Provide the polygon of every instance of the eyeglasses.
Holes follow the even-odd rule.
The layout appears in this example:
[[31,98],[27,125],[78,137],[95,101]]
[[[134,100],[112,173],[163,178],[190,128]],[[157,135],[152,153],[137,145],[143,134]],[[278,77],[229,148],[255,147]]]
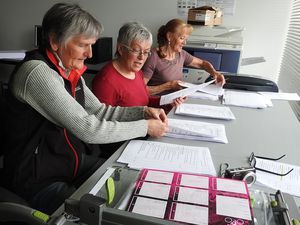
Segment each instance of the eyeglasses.
[[293,168],[288,171],[285,173],[278,173],[264,169],[256,167],[256,158],[261,159],[276,161],[277,161],[283,158],[284,156],[285,158],[285,154],[277,158],[270,158],[266,157],[258,156],[255,155],[253,151],[250,155],[249,160],[250,165],[256,169],[257,170],[258,170],[269,173],[280,176],[285,176],[292,172],[293,170]]
[[132,49],[132,48],[126,45],[122,44],[127,50],[128,48],[128,51],[132,53],[132,54],[136,56],[140,56],[143,55],[144,57],[148,57],[152,54],[151,53],[150,51],[144,51]]

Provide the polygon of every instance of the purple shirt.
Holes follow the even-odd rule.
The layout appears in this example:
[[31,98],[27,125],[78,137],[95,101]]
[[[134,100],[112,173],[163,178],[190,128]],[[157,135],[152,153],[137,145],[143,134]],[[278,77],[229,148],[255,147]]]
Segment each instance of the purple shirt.
[[150,86],[159,85],[172,80],[182,80],[183,75],[182,71],[184,64],[185,66],[190,65],[193,59],[193,56],[184,50],[178,53],[177,52],[174,60],[169,60],[162,58],[159,57],[156,49],[152,49],[151,52],[152,53],[145,63],[142,69],[144,73],[144,77],[148,78],[149,80],[148,85]]

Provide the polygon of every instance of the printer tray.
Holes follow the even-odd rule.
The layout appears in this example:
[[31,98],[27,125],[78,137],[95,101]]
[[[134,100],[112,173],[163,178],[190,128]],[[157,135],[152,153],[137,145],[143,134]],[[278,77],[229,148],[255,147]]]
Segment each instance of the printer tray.
[[260,92],[258,91],[273,92],[278,92],[278,87],[276,83],[272,81],[265,79],[247,75],[240,75],[237,74],[233,75],[224,75],[226,82],[223,88],[228,89],[234,89],[250,91],[255,91]]

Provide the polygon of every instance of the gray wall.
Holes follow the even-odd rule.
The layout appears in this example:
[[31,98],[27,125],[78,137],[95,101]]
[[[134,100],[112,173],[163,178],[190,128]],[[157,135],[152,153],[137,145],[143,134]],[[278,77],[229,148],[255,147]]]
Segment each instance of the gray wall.
[[[224,16],[224,25],[242,26],[246,29],[243,31],[244,39],[243,57],[247,57],[264,56],[267,61],[263,63],[241,67],[239,72],[265,76],[274,80],[277,80],[280,63],[285,37],[292,0],[236,0],[236,11],[234,16]],[[137,20],[147,25],[156,37],[157,28],[172,18],[179,17],[177,14],[177,0],[80,0],[78,1],[70,1],[78,3],[85,8],[97,18],[104,26],[104,31],[103,36],[112,36],[115,43],[118,30],[123,23],[132,20]],[[1,31],[0,40],[0,50],[25,49],[29,49],[33,48],[34,32],[34,24],[41,24],[42,18],[46,10],[50,8],[53,4],[61,1],[49,0],[0,0],[0,27]]]

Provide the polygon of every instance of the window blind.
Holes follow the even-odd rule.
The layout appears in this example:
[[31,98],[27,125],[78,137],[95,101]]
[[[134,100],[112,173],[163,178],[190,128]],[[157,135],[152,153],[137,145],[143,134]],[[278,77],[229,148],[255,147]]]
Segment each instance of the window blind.
[[[300,96],[300,0],[293,0],[292,7],[290,19],[287,36],[282,59],[280,67],[279,78],[278,83],[281,90],[285,92],[297,92]],[[300,101],[294,101],[289,103],[300,122]]]

